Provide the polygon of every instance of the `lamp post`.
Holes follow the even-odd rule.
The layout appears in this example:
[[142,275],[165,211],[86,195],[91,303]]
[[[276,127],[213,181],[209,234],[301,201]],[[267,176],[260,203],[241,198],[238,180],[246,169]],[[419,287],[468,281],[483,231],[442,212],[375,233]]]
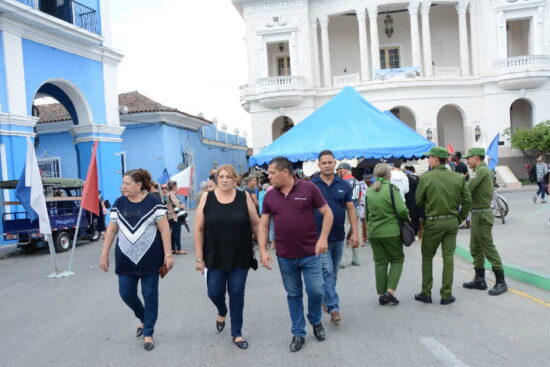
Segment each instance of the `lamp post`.
[[476,125],[475,128],[475,141],[477,142],[481,136],[481,130],[479,125]]

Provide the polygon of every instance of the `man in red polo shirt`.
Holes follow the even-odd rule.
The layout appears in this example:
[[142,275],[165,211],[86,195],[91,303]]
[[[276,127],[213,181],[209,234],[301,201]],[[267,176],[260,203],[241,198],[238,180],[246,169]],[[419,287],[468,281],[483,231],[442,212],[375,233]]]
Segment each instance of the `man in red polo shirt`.
[[[287,298],[292,326],[291,330],[293,337],[290,347],[290,351],[295,352],[300,350],[305,341],[305,326],[302,278],[308,295],[308,319],[312,326],[315,337],[320,341],[325,340],[325,333],[321,322],[322,312],[321,308],[324,294],[324,283],[322,273],[322,263],[319,255],[326,252],[328,247],[328,238],[333,220],[333,215],[327,203],[318,188],[311,182],[295,179],[291,162],[286,157],[276,157],[271,162],[268,168],[269,178],[274,189],[266,193],[263,204],[259,236],[259,243],[262,265],[271,270],[271,258],[266,249],[270,217],[274,218],[276,253],[284,287],[287,293]],[[321,232],[318,236],[315,220],[315,212],[316,208],[323,217]]]

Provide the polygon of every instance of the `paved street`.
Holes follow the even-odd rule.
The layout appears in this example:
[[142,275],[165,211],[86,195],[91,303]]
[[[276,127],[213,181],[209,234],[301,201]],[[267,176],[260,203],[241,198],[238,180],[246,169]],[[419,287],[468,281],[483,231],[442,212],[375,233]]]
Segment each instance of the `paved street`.
[[[398,292],[399,306],[379,306],[375,292],[371,251],[369,247],[361,248],[362,265],[341,270],[339,282],[343,322],[335,328],[324,318],[328,340],[319,344],[309,332],[303,351],[295,354],[289,353],[290,325],[285,296],[278,269],[251,271],[247,285],[244,332],[250,343],[248,351],[239,350],[232,344],[228,326],[220,336],[215,333],[215,309],[207,297],[204,278],[194,271],[194,254],[177,257],[176,268],[161,282],[159,319],[155,331],[156,349],[148,353],[143,350],[141,340],[134,337],[137,322],[118,296],[117,280],[112,270],[106,274],[98,269],[97,262],[101,246],[101,242],[77,246],[74,277],[53,280],[43,277],[52,271],[47,251],[0,260],[0,322],[2,366],[16,367],[39,366],[153,366],[170,365],[193,366],[355,366],[375,365],[426,366],[544,366],[549,359],[548,334],[550,327],[550,293],[510,280],[511,292],[499,297],[489,297],[486,292],[466,290],[459,285],[472,277],[471,265],[456,257],[454,293],[458,302],[449,306],[439,306],[441,258],[434,260],[434,305],[424,305],[413,300],[413,294],[420,289],[420,260],[418,243],[406,250],[405,268]],[[527,246],[548,239],[547,206],[535,206],[541,215],[530,216],[529,241],[520,241],[525,235],[515,232],[514,222],[523,223],[519,216],[528,193],[505,194],[512,204],[512,212],[505,226],[496,225],[501,246]],[[192,240],[188,236],[184,238],[184,249],[192,251]],[[59,255],[60,264],[66,264],[69,254]],[[461,240],[467,244],[465,233],[461,233]],[[540,221],[540,231],[533,228]]]

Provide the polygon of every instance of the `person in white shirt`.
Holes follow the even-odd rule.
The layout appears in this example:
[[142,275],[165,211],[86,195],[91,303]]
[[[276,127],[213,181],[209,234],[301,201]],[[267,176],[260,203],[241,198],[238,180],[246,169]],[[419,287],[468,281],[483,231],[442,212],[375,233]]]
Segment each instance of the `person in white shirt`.
[[402,160],[397,160],[393,163],[393,167],[391,173],[391,183],[398,188],[401,195],[405,202],[405,196],[409,191],[409,183],[408,178],[401,168]]

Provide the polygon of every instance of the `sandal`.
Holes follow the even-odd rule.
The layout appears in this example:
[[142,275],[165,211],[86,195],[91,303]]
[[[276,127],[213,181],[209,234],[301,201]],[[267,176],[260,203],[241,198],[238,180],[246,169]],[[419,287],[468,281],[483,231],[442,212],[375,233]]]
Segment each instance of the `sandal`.
[[233,339],[233,343],[236,345],[241,349],[247,349],[248,347],[248,343],[247,341],[243,339],[244,340],[236,341],[236,337],[234,338]]

